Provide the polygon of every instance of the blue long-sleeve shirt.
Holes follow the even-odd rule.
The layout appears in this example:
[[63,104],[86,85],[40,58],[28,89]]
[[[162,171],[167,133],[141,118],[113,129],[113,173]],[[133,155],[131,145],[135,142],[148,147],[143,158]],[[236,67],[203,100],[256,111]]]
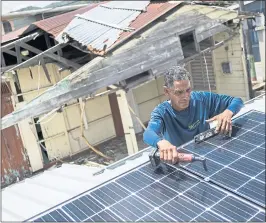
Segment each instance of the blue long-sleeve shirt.
[[210,125],[205,121],[221,113],[225,110],[228,109],[233,112],[234,115],[239,112],[239,111],[243,105],[242,99],[225,95],[218,94],[207,92],[192,92],[190,98],[189,106],[184,110],[180,111],[176,111],[171,105],[169,101],[166,101],[158,105],[153,111],[147,128],[144,133],[143,138],[144,142],[149,145],[153,147],[157,147],[157,142],[163,139],[168,140],[172,145],[179,146],[193,139],[195,135],[196,135],[209,129]]

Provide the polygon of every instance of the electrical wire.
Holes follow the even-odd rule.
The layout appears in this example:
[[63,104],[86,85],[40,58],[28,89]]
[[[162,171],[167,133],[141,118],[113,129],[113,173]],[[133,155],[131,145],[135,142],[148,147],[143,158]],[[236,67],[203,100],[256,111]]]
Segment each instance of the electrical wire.
[[206,70],[207,77],[209,90],[211,93],[211,88],[209,76],[208,68],[206,60],[205,53],[203,53],[203,56]]
[[38,73],[38,88],[37,89],[39,95],[40,83],[40,66],[41,62],[39,59]]
[[45,124],[51,121],[58,113],[56,111],[48,120],[44,121],[39,121],[35,124]]

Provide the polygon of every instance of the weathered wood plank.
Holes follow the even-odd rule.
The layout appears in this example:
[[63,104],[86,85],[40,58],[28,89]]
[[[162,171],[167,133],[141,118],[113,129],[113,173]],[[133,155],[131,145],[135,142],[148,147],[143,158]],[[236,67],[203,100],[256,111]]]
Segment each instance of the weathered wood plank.
[[44,72],[48,81],[51,83],[51,81],[48,70],[47,69],[46,65],[43,58],[41,58],[41,64],[44,70]]
[[[121,64],[121,62],[127,66],[131,66],[129,65],[132,64],[147,60],[152,56],[156,54],[153,53],[162,53],[162,51],[166,51],[170,53],[177,50],[180,51],[181,50],[181,46],[180,41],[178,36],[172,35],[173,36],[168,36],[168,38],[162,38],[155,40],[157,41],[152,41],[146,40],[146,42],[140,45],[135,46],[131,49],[112,56],[112,57],[102,61],[102,66],[109,66],[113,65],[117,63]],[[157,51],[159,52],[154,52]]]
[[5,59],[2,52],[1,53],[1,67],[5,67],[6,65]]
[[51,44],[50,39],[48,35],[48,33],[44,33],[45,40],[47,47],[47,48],[51,48]]
[[17,62],[18,64],[22,62],[22,60],[20,50],[20,46],[16,45],[15,46],[16,54]]

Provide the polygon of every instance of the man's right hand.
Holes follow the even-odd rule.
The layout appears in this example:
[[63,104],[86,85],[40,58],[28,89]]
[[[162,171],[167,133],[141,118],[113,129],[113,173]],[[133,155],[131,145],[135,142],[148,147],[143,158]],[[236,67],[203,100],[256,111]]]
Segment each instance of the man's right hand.
[[178,162],[178,154],[176,146],[173,146],[169,141],[165,140],[162,140],[158,142],[157,145],[159,149],[160,155],[160,159],[168,163],[175,164]]

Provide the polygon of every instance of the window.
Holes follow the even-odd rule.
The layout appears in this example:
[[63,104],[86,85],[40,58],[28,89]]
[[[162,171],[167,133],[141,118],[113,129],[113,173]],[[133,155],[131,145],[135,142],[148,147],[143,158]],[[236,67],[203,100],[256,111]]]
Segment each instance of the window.
[[197,53],[196,45],[194,36],[194,32],[190,32],[180,35],[180,40],[183,52],[184,57],[186,58],[191,56],[195,54],[196,53]]
[[231,74],[232,72],[231,63],[229,62],[224,62],[220,65],[222,66],[222,70],[224,74]]
[[5,34],[11,32],[12,30],[12,29],[11,25],[9,21],[4,21],[2,22]]

